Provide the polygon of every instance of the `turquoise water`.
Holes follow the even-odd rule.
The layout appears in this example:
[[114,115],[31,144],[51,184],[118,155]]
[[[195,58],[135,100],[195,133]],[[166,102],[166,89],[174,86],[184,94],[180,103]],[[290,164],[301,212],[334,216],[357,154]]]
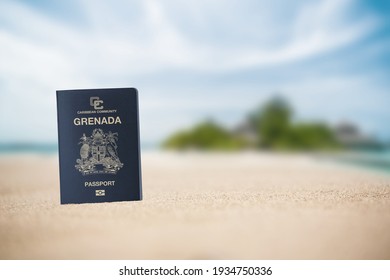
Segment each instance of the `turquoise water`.
[[41,144],[33,144],[27,143],[29,144],[0,144],[0,154],[21,154],[26,153],[47,154],[53,154],[57,153],[58,149],[58,147],[56,143]]
[[353,151],[345,152],[334,155],[334,154],[323,157],[327,159],[335,160],[336,162],[340,162],[344,164],[359,166],[367,169],[383,171],[390,173],[390,151],[388,148],[387,150],[375,151]]
[[[390,149],[385,150],[377,151],[358,151],[342,153],[335,155],[330,155],[321,157],[325,159],[327,158],[339,162],[350,165],[360,166],[365,168],[379,170],[384,171],[390,173]],[[58,154],[58,147],[56,143],[50,143],[46,144],[0,144],[0,154],[31,154],[54,155]],[[157,145],[144,144],[140,146],[143,151],[148,150],[153,150],[157,149]]]
[[[25,153],[32,154],[43,154],[47,155],[52,154],[57,154],[58,152],[58,147],[57,143],[51,143],[43,144],[39,143],[37,144],[33,143],[21,144],[8,143],[6,144],[0,144],[0,155],[3,154],[21,154]],[[153,150],[157,148],[157,146],[153,144],[146,143],[142,143],[144,144],[141,144],[141,149],[144,150]]]

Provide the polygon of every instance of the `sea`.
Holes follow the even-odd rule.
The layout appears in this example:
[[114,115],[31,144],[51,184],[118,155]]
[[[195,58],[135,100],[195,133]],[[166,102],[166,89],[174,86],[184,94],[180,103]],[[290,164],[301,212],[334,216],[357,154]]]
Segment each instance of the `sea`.
[[382,150],[366,150],[354,151],[342,152],[329,156],[329,158],[338,162],[363,167],[369,169],[383,171],[390,174],[390,149],[384,149]]
[[[0,155],[27,154],[55,155],[58,154],[58,147],[57,143],[0,143]],[[153,150],[158,148],[158,145],[153,144],[149,143],[141,143],[141,150]]]
[[[337,153],[321,154],[320,158],[323,160],[329,160],[348,165],[358,166],[363,168],[385,172],[390,174],[390,148],[386,149],[378,150],[357,150]],[[58,155],[58,147],[57,143],[11,143],[1,144],[0,142],[0,155],[21,155],[26,154],[49,155]],[[141,143],[141,151],[147,151],[158,150],[159,146],[153,143]]]

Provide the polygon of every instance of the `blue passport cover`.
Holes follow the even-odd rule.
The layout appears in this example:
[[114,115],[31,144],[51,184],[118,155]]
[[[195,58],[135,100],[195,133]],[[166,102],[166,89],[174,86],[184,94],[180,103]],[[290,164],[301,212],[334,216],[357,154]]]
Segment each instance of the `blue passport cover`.
[[60,175],[60,186],[61,204],[76,203],[87,203],[142,200],[140,156],[138,93],[135,88],[117,88],[110,89],[57,90],[57,112],[58,128]]

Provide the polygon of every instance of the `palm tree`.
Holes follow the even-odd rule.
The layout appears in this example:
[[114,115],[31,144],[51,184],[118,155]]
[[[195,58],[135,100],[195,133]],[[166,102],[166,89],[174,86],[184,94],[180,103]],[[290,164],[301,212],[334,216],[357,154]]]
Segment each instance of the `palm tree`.
[[115,148],[116,151],[117,147],[116,141],[118,141],[118,133],[112,133],[110,130],[107,134],[106,138],[109,143]]

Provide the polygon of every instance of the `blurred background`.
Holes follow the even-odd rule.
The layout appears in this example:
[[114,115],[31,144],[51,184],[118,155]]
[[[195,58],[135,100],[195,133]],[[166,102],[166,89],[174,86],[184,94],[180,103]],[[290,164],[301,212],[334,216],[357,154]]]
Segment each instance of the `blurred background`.
[[[332,0],[263,1],[259,0],[174,0],[112,1],[84,0],[51,1],[47,0],[0,0],[0,259],[288,259],[390,259],[390,53],[390,1]],[[56,89],[135,87],[139,90],[144,201],[137,203],[106,203],[60,206],[59,201],[57,141]]]
[[0,151],[4,153],[33,151],[56,153],[57,137],[55,91],[61,89],[112,87],[137,87],[140,93],[141,140],[143,150],[158,148],[224,150],[251,149],[291,150],[344,150],[345,148],[373,153],[382,160],[389,158],[390,124],[390,5],[388,1],[325,0],[321,1],[218,1],[153,1],[103,1],[81,0],[58,1],[40,0],[1,0],[0,6]]

